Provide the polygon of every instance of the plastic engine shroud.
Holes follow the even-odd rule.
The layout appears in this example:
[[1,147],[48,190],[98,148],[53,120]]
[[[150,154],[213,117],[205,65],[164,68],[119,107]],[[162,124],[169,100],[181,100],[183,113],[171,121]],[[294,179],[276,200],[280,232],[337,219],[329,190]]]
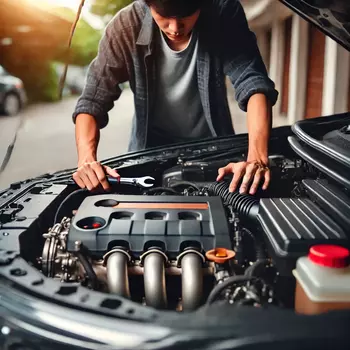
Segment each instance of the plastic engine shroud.
[[107,194],[89,197],[84,200],[73,219],[68,236],[68,251],[74,251],[76,241],[81,241],[96,257],[101,257],[112,248],[118,246],[125,246],[135,258],[139,258],[146,250],[155,246],[162,248],[170,259],[175,258],[186,248],[199,248],[205,252],[217,247],[231,249],[229,229],[224,207],[220,197],[202,197],[162,196],[136,196]]

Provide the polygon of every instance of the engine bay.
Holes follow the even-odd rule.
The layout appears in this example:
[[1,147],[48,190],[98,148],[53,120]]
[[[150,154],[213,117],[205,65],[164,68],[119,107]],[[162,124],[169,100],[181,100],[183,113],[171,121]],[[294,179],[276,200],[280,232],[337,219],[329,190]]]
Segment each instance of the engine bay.
[[217,169],[228,161],[225,152],[215,156],[184,160],[177,156],[169,162],[153,160],[145,164],[133,164],[121,169],[122,174],[154,177],[157,181],[154,187],[147,189],[132,185],[114,184],[111,193],[91,193],[66,180],[42,181],[31,186],[14,199],[0,212],[1,224],[0,232],[3,249],[0,255],[0,261],[10,275],[20,279],[22,268],[10,265],[18,256],[37,273],[31,286],[40,286],[48,281],[55,283],[54,294],[59,297],[71,296],[78,290],[89,291],[89,298],[82,292],[80,300],[84,303],[94,295],[99,298],[99,307],[115,310],[128,300],[126,312],[129,316],[135,314],[136,304],[145,309],[178,312],[188,312],[219,302],[237,306],[248,305],[258,307],[274,306],[294,310],[296,284],[293,271],[299,258],[307,255],[312,246],[328,243],[349,248],[349,229],[350,198],[346,188],[295,153],[289,151],[270,155],[271,185],[267,191],[259,190],[255,196],[229,192],[230,177],[216,183]]

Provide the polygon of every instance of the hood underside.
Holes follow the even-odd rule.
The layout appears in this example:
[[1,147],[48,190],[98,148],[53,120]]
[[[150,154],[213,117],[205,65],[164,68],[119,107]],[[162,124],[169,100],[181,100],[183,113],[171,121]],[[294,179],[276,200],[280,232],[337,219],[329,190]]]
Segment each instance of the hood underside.
[[305,19],[315,25],[324,33],[336,41],[349,51],[350,49],[350,0],[279,0]]

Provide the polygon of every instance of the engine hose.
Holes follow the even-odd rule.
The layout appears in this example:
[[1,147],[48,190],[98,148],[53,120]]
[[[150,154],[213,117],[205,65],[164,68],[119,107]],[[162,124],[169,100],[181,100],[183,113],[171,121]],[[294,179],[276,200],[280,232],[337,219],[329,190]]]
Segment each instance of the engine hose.
[[198,185],[192,182],[188,181],[183,181],[177,181],[171,184],[170,183],[170,188],[185,187],[192,187],[198,191],[199,191],[199,189]]
[[229,277],[221,283],[215,286],[212,290],[208,297],[206,304],[209,305],[215,302],[220,296],[224,290],[238,283],[243,283],[250,282],[256,280],[256,278],[243,275],[239,275],[237,276],[233,276]]
[[256,260],[252,265],[247,268],[245,272],[245,276],[252,277],[257,277],[262,268],[263,269],[264,269],[267,263],[267,256],[266,254],[264,245],[262,239],[252,234],[248,229],[244,228],[243,227],[243,232],[248,235],[253,239],[255,248],[256,256]]
[[233,208],[238,214],[251,219],[256,220],[259,210],[259,200],[252,196],[244,194],[240,194],[239,192],[232,192],[234,193],[229,192],[229,182],[215,182],[209,187],[208,191],[214,194],[212,195],[220,196],[223,200],[227,204],[232,206]]
[[75,253],[77,257],[82,265],[89,279],[90,284],[92,289],[95,290],[97,290],[98,286],[98,279],[96,274],[87,258],[80,251]]
[[82,193],[87,192],[89,191],[85,188],[81,189],[76,190],[71,193],[62,201],[57,210],[55,214],[53,222],[53,226],[57,223],[60,218],[61,220],[60,215],[63,208],[70,199],[76,195]]
[[248,235],[253,239],[255,248],[256,256],[256,260],[265,260],[267,257],[265,250],[265,247],[263,242],[262,239],[252,234],[248,229],[244,228],[243,227],[243,232]]
[[260,271],[264,269],[267,263],[267,260],[263,259],[255,261],[251,266],[250,266],[246,269],[245,274],[245,276],[250,277],[256,277],[258,276]]
[[166,193],[170,194],[179,195],[180,193],[175,190],[171,188],[163,187],[156,187],[146,191],[144,192],[148,195],[151,195],[155,193],[161,192],[162,193]]

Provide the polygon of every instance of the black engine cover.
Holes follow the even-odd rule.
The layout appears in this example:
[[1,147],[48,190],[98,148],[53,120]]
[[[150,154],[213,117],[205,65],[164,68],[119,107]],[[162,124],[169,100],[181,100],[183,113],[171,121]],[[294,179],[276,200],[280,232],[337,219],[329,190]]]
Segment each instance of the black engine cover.
[[101,257],[109,250],[116,246],[126,246],[134,258],[138,258],[144,252],[151,247],[161,247],[170,259],[176,258],[184,249],[190,247],[199,248],[204,252],[219,247],[231,249],[229,229],[224,207],[220,197],[193,197],[171,196],[136,196],[108,194],[88,197],[84,200],[72,222],[68,237],[68,250],[74,251],[75,242],[80,241],[96,256]]
[[307,255],[310,247],[319,244],[334,244],[349,247],[349,242],[348,237],[342,228],[336,222],[314,203],[309,198],[294,199],[286,198],[261,199],[258,219],[264,231],[269,253],[274,260],[279,271],[283,275],[291,275],[295,265],[296,261],[299,257]]

